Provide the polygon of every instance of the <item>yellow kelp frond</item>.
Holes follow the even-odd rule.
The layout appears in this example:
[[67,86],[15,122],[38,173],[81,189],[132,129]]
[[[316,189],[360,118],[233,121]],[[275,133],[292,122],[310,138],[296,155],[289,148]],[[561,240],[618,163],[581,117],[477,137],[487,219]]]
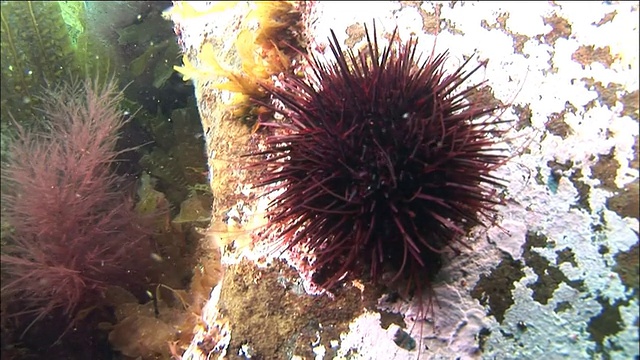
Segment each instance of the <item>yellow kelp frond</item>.
[[[211,43],[203,44],[195,66],[185,57],[183,66],[177,66],[173,68],[182,74],[184,80],[197,79],[205,79],[222,80],[222,82],[215,81],[208,86],[233,93],[231,101],[233,117],[251,122],[257,119],[270,116],[273,112],[264,106],[257,106],[251,99],[269,104],[269,97],[262,86],[270,82],[272,77],[290,69],[291,65],[291,58],[304,49],[302,36],[303,30],[301,20],[302,15],[295,2],[285,1],[261,1],[249,3],[251,9],[241,23],[234,43],[235,51],[239,63],[232,67],[220,62],[220,57]],[[169,15],[184,18],[199,16],[229,9],[234,5],[217,3],[205,11],[196,11],[190,4],[178,2],[174,8],[168,11]]]
[[273,74],[283,72],[287,70],[290,66],[291,62],[290,58],[286,55],[276,46],[272,42],[273,46],[270,51],[265,51],[264,57],[268,66],[268,71]]
[[202,47],[200,54],[198,56],[201,65],[206,69],[210,69],[215,75],[220,76],[227,76],[231,71],[228,67],[224,67],[217,61],[217,57],[214,50],[213,44],[209,43],[205,43]]
[[260,28],[255,39],[256,43],[266,50],[271,49],[273,45],[287,53],[293,48],[302,49],[300,35],[302,31],[301,21],[302,17],[301,13],[295,8],[295,2],[283,1],[276,1],[272,2],[259,2],[253,10],[249,13],[248,18],[252,18],[257,20]]
[[202,46],[201,52],[198,55],[198,66],[194,66],[186,55],[183,58],[183,66],[174,66],[174,70],[183,75],[183,81],[194,80],[213,80],[219,78],[224,78],[228,81],[217,84],[212,84],[211,86],[221,90],[225,90],[250,96],[262,97],[263,91],[258,84],[259,78],[252,72],[256,71],[261,75],[265,74],[264,67],[256,64],[252,59],[252,67],[247,66],[247,70],[251,72],[243,73],[233,71],[227,66],[220,64],[216,57],[213,46],[210,42]]
[[[256,71],[260,72],[263,67],[256,64],[254,59],[242,58],[242,56],[248,56],[246,51],[242,55],[239,50],[239,56],[241,57],[243,70],[248,70],[244,73],[234,71],[227,67],[222,67],[215,58],[212,44],[206,44],[210,46],[203,47],[200,58],[204,64],[216,69],[219,75],[227,78],[229,81],[221,84],[214,85],[216,88],[245,94],[248,95],[254,95],[260,93],[260,88],[257,81],[252,71]],[[245,66],[245,61],[249,62],[250,66]]]
[[237,93],[236,93],[232,96],[232,100],[231,102],[235,104],[246,103],[248,103],[250,99],[249,96],[239,92]]
[[199,77],[201,72],[198,68],[194,67],[190,60],[189,60],[187,55],[183,55],[183,65],[181,66],[174,65],[173,69],[178,72],[183,76],[183,81],[188,81],[195,78]]
[[253,64],[257,53],[255,45],[255,39],[253,35],[253,32],[247,29],[242,29],[238,34],[235,43],[239,58],[240,58],[243,66]]
[[198,56],[199,64],[197,67],[192,64],[187,55],[183,56],[183,66],[174,66],[174,70],[183,75],[183,80],[186,81],[193,79],[212,79],[221,76],[227,76],[228,70],[223,69],[216,59],[214,54],[213,45],[208,43],[203,46],[201,51]]
[[238,53],[242,63],[242,69],[249,77],[266,80],[273,75],[285,71],[290,65],[290,59],[283,53],[271,41],[271,46],[267,49],[257,43],[254,32],[245,29],[239,33],[235,43]]
[[267,19],[263,19],[265,20],[260,23],[261,28],[264,32],[262,33],[275,32],[282,30],[286,28],[290,25],[286,20],[277,19],[273,18],[269,18]]
[[281,15],[289,12],[293,10],[294,6],[294,2],[290,1],[258,1],[254,3],[255,7],[251,10],[247,16],[247,20],[255,20],[261,23],[265,19],[267,19],[273,16]]
[[241,74],[231,73],[228,76],[229,81],[224,83],[211,85],[218,89],[231,91],[232,92],[240,93],[251,96],[260,95],[263,93],[257,82]]
[[245,29],[238,34],[235,44],[239,56],[241,60],[243,71],[253,78],[260,79],[267,79],[273,74],[266,71],[265,60],[261,58],[258,52],[259,48],[256,46],[255,39],[253,32]]
[[189,3],[185,1],[176,1],[173,6],[169,8],[162,13],[162,16],[166,19],[177,21],[182,21],[192,19],[219,12],[225,11],[236,6],[239,1],[217,1],[207,9],[202,11],[195,8]]

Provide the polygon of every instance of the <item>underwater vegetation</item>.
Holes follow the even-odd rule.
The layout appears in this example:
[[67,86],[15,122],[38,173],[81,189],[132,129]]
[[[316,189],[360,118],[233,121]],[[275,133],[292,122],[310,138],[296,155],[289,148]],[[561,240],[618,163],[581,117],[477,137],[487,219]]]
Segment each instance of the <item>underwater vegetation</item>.
[[421,299],[424,290],[429,290],[429,279],[441,267],[441,254],[449,249],[455,250],[464,245],[463,238],[471,226],[492,224],[495,205],[503,203],[498,193],[504,183],[491,174],[508,159],[499,147],[504,131],[500,129],[499,106],[473,101],[469,95],[481,85],[466,87],[462,84],[484,64],[467,70],[468,60],[450,74],[443,69],[448,54],[433,55],[423,59],[416,52],[416,38],[399,45],[395,31],[388,46],[379,48],[374,24],[373,35],[366,31],[367,47],[357,54],[342,50],[335,35],[329,41],[334,59],[308,58],[308,79],[286,72],[278,85],[264,84],[264,88],[276,101],[262,104],[283,116],[285,120],[264,122],[259,125],[274,130],[265,141],[266,150],[257,152],[254,167],[265,170],[258,185],[273,197],[268,210],[267,238],[273,238],[281,250],[299,247],[310,250],[314,257],[309,266],[315,271],[314,281],[326,288],[334,287],[347,273],[359,276],[370,274],[374,281],[381,280],[383,273],[392,272],[391,284],[403,280],[406,295],[413,292]]
[[188,108],[179,108],[174,110],[167,117],[160,112],[154,116],[149,115],[138,118],[138,123],[152,136],[153,142],[139,150],[141,157],[139,163],[144,170],[158,180],[158,187],[167,197],[172,204],[179,204],[189,196],[189,187],[206,183],[206,158],[204,150],[204,140],[196,106]]
[[[106,73],[109,64],[99,43],[90,40],[87,32],[82,30],[86,23],[83,2],[31,1],[5,1],[0,5],[2,30],[1,35],[2,82],[1,86],[2,114],[3,127],[9,118],[7,112],[10,107],[13,115],[21,124],[35,120],[31,105],[39,103],[39,90],[48,83],[53,83],[70,75],[79,76],[99,72]],[[67,21],[73,24],[68,25]]]
[[114,173],[114,161],[119,153],[115,147],[124,118],[118,106],[123,94],[117,90],[115,79],[103,83],[95,79],[61,85],[47,92],[42,101],[43,114],[49,125],[40,130],[26,130],[16,123],[19,137],[9,145],[10,159],[2,169],[2,179],[6,189],[2,194],[3,209],[2,216],[11,226],[12,231],[6,238],[2,248],[2,301],[8,311],[2,315],[22,319],[26,317],[31,322],[22,330],[25,334],[31,326],[48,317],[62,318],[67,330],[81,317],[80,313],[99,302],[107,285],[119,285],[132,290],[138,290],[147,271],[153,225],[135,211],[133,185]]
[[[220,61],[212,43],[204,44],[195,64],[185,54],[182,66],[174,66],[175,70],[182,75],[185,81],[192,79],[207,80],[221,78],[221,83],[211,84],[214,88],[230,91],[233,95],[231,102],[234,117],[245,121],[252,126],[256,124],[256,120],[270,117],[274,112],[252,100],[268,101],[270,95],[259,85],[263,81],[268,81],[271,77],[289,69],[291,65],[291,59],[304,49],[305,45],[302,33],[301,13],[294,1],[273,1],[269,2],[252,2],[252,8],[243,21],[248,24],[253,22],[257,23],[257,28],[245,27],[240,30],[234,43],[236,52],[241,63],[239,71]],[[182,18],[202,16],[188,5],[184,4],[180,7],[173,7],[165,16],[178,16]],[[234,2],[221,2],[214,6],[207,13],[227,10]]]
[[172,69],[173,64],[179,62],[179,49],[172,32],[170,22],[163,20],[160,14],[163,8],[170,6],[171,2],[110,2],[12,1],[2,3],[2,92],[2,123],[2,160],[7,153],[6,146],[14,136],[8,114],[8,109],[16,121],[27,128],[38,123],[41,117],[34,109],[39,106],[39,94],[42,87],[75,77],[85,78],[90,74],[115,74],[121,84],[129,84],[125,89],[125,97],[133,102],[131,110],[142,106],[152,114],[161,111],[169,115],[174,108],[187,106],[186,99],[192,92]]
[[[106,33],[112,35],[111,46],[115,48],[120,66],[120,79],[122,84],[129,84],[125,90],[126,97],[135,101],[146,110],[152,114],[160,112],[168,116],[174,109],[189,106],[186,99],[194,94],[191,87],[184,83],[178,73],[173,70],[173,66],[180,63],[180,50],[172,30],[172,23],[162,18],[162,10],[172,5],[170,1],[161,1],[157,2],[147,1],[140,11],[140,16],[131,22]],[[105,8],[109,9],[109,3],[98,2],[91,5],[98,9]],[[141,7],[138,2],[132,6]]]
[[[32,357],[111,358],[117,350],[125,356],[150,358],[169,357],[170,349],[183,349],[189,344],[201,306],[219,276],[219,260],[195,255],[200,235],[196,228],[209,222],[212,200],[206,180],[206,160],[201,126],[195,104],[186,100],[194,92],[171,67],[179,60],[179,50],[169,23],[159,15],[172,2],[2,2],[2,282],[2,356]],[[91,74],[103,75],[115,73],[109,83],[90,80],[62,85],[42,95],[43,89]],[[121,93],[116,85],[129,83]]]
[[115,310],[115,320],[113,324],[105,322],[101,323],[100,327],[109,331],[109,341],[113,348],[125,356],[131,358],[154,359],[168,359],[172,356],[178,358],[189,345],[196,330],[205,326],[201,319],[203,302],[208,299],[212,288],[220,281],[221,274],[220,259],[209,256],[202,256],[186,290],[173,288],[163,285],[158,285],[154,290],[154,300],[143,303],[139,302],[133,294],[121,288],[115,287],[109,288],[106,293],[106,300]]

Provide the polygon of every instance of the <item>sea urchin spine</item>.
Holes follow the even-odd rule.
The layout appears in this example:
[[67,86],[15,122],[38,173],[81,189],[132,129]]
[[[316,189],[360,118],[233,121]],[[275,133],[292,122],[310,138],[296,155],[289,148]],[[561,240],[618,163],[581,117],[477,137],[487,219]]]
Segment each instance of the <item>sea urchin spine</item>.
[[346,272],[357,271],[365,265],[375,280],[388,268],[397,271],[396,278],[407,277],[409,287],[420,290],[420,283],[436,270],[440,254],[446,248],[460,242],[470,227],[491,223],[496,204],[502,203],[497,193],[503,182],[492,174],[508,157],[496,146],[505,134],[497,125],[504,122],[497,115],[499,107],[469,100],[481,83],[464,89],[463,84],[484,63],[469,71],[465,70],[468,60],[451,74],[442,69],[448,53],[430,57],[423,61],[416,54],[416,40],[411,38],[404,46],[398,45],[395,31],[389,46],[379,49],[374,26],[373,37],[366,33],[368,46],[357,54],[342,50],[333,31],[330,47],[336,61],[322,61],[317,56],[307,57],[311,75],[306,79],[287,73],[278,85],[263,85],[274,100],[271,109],[285,116],[283,122],[262,123],[274,131],[265,141],[266,149],[253,155],[261,157],[256,165],[264,169],[259,186],[265,186],[274,197],[268,210],[269,232],[276,235],[282,248],[302,245],[311,250],[316,258],[311,267],[320,275],[321,286],[332,287]]

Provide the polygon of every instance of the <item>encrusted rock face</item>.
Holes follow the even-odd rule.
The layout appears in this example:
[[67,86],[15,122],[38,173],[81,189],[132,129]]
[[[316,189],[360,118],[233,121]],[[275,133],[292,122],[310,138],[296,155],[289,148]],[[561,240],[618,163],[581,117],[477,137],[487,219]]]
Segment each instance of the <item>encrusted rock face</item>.
[[[212,43],[217,59],[228,71],[193,78],[207,141],[212,186],[216,200],[211,236],[221,248],[228,270],[205,311],[205,323],[222,328],[229,358],[311,358],[321,353],[327,358],[404,359],[461,358],[632,358],[638,355],[638,100],[638,4],[633,2],[576,4],[535,3],[525,4],[452,2],[435,4],[418,2],[371,2],[366,4],[335,2],[296,5],[311,52],[325,52],[330,28],[345,47],[359,49],[364,39],[363,25],[375,19],[379,32],[390,34],[397,25],[401,40],[418,35],[420,51],[427,55],[449,50],[454,68],[474,54],[488,65],[469,82],[486,81],[484,88],[476,93],[484,101],[510,105],[502,117],[514,120],[509,146],[513,157],[497,174],[510,182],[504,194],[508,204],[500,208],[498,226],[470,232],[468,241],[471,247],[448,259],[434,283],[436,298],[432,319],[415,322],[416,303],[394,295],[393,288],[371,285],[365,280],[346,284],[331,295],[310,295],[309,280],[294,253],[270,260],[260,246],[239,246],[239,242],[256,242],[265,202],[251,186],[258,175],[243,169],[243,155],[259,147],[261,133],[253,133],[251,125],[237,120],[231,88],[219,85],[229,81],[229,71],[248,73],[234,43],[242,29],[256,26],[243,20],[255,5],[242,2],[213,10],[195,1],[198,17],[187,11],[172,16],[188,61],[202,72],[208,71],[203,44]],[[187,354],[206,359],[200,346],[206,334],[198,334]]]

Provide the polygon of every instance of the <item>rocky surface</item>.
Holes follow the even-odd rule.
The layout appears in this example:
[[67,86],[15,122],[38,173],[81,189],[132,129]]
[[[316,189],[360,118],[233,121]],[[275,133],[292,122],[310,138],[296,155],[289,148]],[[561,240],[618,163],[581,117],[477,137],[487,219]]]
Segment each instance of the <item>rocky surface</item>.
[[[389,34],[396,25],[403,40],[414,34],[420,38],[420,50],[427,54],[449,50],[451,68],[470,56],[489,61],[485,70],[477,73],[470,82],[486,81],[485,99],[511,105],[502,117],[514,120],[509,142],[513,157],[499,172],[509,183],[506,194],[509,203],[501,209],[499,227],[474,230],[469,236],[470,249],[450,258],[434,283],[437,297],[433,318],[415,323],[416,304],[390,296],[389,292],[366,283],[348,284],[334,295],[308,295],[309,287],[283,259],[264,260],[259,248],[228,256],[228,269],[223,280],[219,306],[211,305],[213,315],[227,318],[231,336],[227,350],[228,358],[276,358],[417,359],[474,359],[515,358],[582,359],[587,358],[628,359],[638,357],[638,116],[638,2],[554,3],[487,3],[451,1],[440,2],[316,2],[308,20],[312,51],[322,51],[331,28],[345,45],[357,49],[363,41],[363,25],[375,20],[380,30]],[[223,122],[229,95],[200,81],[195,84],[208,142],[213,187],[218,186],[217,205],[220,215],[240,201],[255,214],[259,206],[239,197],[253,182],[240,173],[232,173],[221,180],[214,178],[227,167],[219,160],[232,161],[247,149],[248,130]],[[174,17],[186,55],[195,58],[205,38],[225,49],[250,5],[242,2],[223,16],[206,13],[206,6],[197,3],[204,15],[189,21]],[[206,358],[194,349],[184,356]],[[237,260],[245,256],[254,263]],[[313,308],[322,302],[322,311]]]

